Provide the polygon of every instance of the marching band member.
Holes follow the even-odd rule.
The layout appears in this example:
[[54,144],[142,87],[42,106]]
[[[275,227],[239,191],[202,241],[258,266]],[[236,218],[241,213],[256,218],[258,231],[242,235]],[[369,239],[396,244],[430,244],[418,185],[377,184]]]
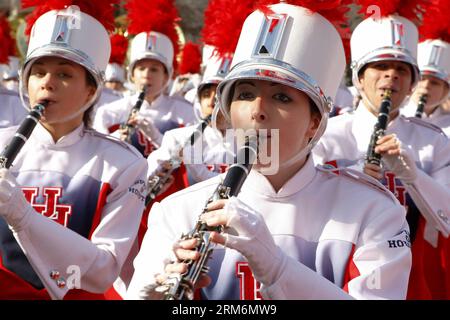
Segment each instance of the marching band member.
[[[418,32],[416,26],[404,16],[393,14],[397,11],[413,12],[414,7],[406,7],[395,8],[391,2],[371,1],[361,1],[365,12],[365,5],[378,5],[381,11],[381,16],[373,16],[362,21],[354,30],[351,39],[353,83],[363,97],[354,113],[341,116],[331,120],[325,133],[314,150],[317,163],[326,163],[335,167],[343,167],[354,166],[383,183],[408,210],[407,218],[411,231],[413,261],[408,294],[408,298],[430,298],[432,293],[425,277],[432,276],[433,271],[427,269],[426,250],[437,246],[442,236],[447,237],[450,231],[450,165],[450,144],[447,137],[436,127],[414,118],[406,118],[399,115],[399,108],[419,80],[419,70],[416,63]],[[379,112],[387,90],[391,91],[389,120],[383,134],[370,143],[375,124],[379,123],[378,118],[388,116]],[[365,161],[369,150],[382,156],[382,166]]]
[[[106,29],[113,25],[113,2],[73,1],[69,7],[53,2],[54,10],[46,1],[22,1],[23,7],[40,5],[33,10],[36,20],[28,20],[32,27],[27,54],[21,74],[21,94],[29,93],[29,108],[42,103],[47,105],[40,121],[16,157],[12,167],[0,169],[0,269],[0,299],[102,299],[104,293],[116,279],[135,239],[142,211],[147,167],[146,160],[134,149],[117,139],[99,133],[89,128],[89,114],[97,100],[102,87],[104,71],[110,55],[110,44]],[[17,128],[2,129],[0,136],[0,148],[4,147],[11,139]],[[103,24],[92,16],[103,17]]]
[[[207,212],[199,218],[209,226],[224,226],[223,233],[212,232],[211,240],[224,246],[215,248],[209,261],[209,275],[201,277],[196,287],[202,287],[200,294],[204,299],[294,299],[405,298],[411,259],[404,209],[382,185],[356,172],[343,169],[338,176],[330,170],[314,166],[310,153],[325,129],[332,101],[328,98],[335,95],[345,68],[345,57],[342,42],[336,29],[323,15],[329,14],[336,19],[336,5],[344,13],[343,3],[320,1],[321,15],[314,6],[315,2],[289,1],[308,4],[306,8],[281,2],[268,7],[262,4],[245,20],[229,73],[219,85],[218,92],[221,109],[233,128],[258,132],[260,140],[266,141],[271,163],[262,163],[261,159],[254,165],[237,196],[209,203]],[[219,176],[194,185],[153,205],[149,218],[149,228],[139,254],[135,260],[135,272],[127,294],[130,299],[148,298],[148,286],[165,282],[166,277],[182,276],[188,267],[184,260],[198,261],[200,254],[194,249],[200,239],[179,240],[182,233],[192,230],[203,208],[224,176]],[[244,12],[242,1],[226,1],[226,8],[236,8]],[[326,199],[318,199],[318,195],[326,195]],[[280,157],[277,165],[275,152]]]
[[[145,85],[147,89],[144,101],[137,116],[129,118],[130,111],[137,101],[139,93],[100,107],[94,121],[94,129],[104,133],[111,133],[118,129],[122,123],[127,121],[136,125],[138,129],[131,139],[132,143],[146,158],[154,148],[159,146],[164,132],[178,127],[193,124],[195,120],[191,104],[183,100],[167,96],[164,92],[173,74],[175,57],[178,50],[178,38],[175,28],[175,21],[178,16],[172,0],[145,1],[141,0],[129,0],[125,7],[128,11],[128,18],[130,22],[128,28],[129,34],[136,34],[131,43],[130,59],[128,69],[129,80],[135,85],[137,92],[141,91]],[[119,133],[123,139],[123,132]]]
[[[418,46],[418,66],[421,74],[421,78],[408,103],[401,109],[401,113],[407,116],[412,117],[416,116],[439,127],[449,136],[450,134],[450,112],[446,112],[441,105],[446,102],[449,96],[450,78],[450,28],[448,20],[448,15],[450,11],[448,4],[441,1],[442,5],[438,5],[431,8],[424,14],[423,21],[419,29],[419,33],[422,40]],[[422,106],[418,107],[420,102],[422,102]]]

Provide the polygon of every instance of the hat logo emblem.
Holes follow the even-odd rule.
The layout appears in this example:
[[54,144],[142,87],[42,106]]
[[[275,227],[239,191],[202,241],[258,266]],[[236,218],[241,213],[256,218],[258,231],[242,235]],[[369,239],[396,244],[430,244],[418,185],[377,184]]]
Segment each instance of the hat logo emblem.
[[257,38],[256,45],[253,51],[253,57],[259,58],[266,57],[276,58],[284,32],[287,21],[288,16],[285,14],[270,14],[272,15],[265,16],[260,27],[259,33]]
[[443,47],[437,45],[433,45],[431,49],[431,52],[429,58],[428,64],[438,66],[442,54],[443,48]]
[[69,40],[70,31],[69,33],[70,29],[68,25],[68,18],[67,16],[57,15],[55,25],[53,32],[52,41],[54,43],[62,43],[67,44]]
[[405,47],[405,32],[403,23],[402,23],[395,21],[391,21],[392,35],[392,43],[394,46],[401,47]]
[[152,34],[148,34],[147,43],[147,50],[152,51],[156,49],[156,46],[157,40],[156,36]]
[[221,61],[221,63],[217,74],[220,76],[224,76],[228,73],[231,63],[231,59],[229,58],[223,58]]

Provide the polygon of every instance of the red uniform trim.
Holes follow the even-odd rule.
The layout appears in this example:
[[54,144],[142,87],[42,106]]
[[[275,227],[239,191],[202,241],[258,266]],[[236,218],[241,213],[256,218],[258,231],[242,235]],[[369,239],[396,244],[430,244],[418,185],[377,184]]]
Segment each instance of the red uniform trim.
[[353,260],[353,258],[355,251],[356,247],[353,243],[352,248],[352,249],[350,253],[349,258],[344,276],[343,285],[343,290],[349,293],[348,288],[348,283],[353,279],[361,275],[358,269]]

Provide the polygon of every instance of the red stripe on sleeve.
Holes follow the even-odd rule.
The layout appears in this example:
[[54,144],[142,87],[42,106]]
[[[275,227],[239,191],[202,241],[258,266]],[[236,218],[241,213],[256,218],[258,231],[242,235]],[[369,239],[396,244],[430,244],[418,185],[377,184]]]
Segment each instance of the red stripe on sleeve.
[[101,188],[99,196],[95,213],[93,219],[88,239],[91,239],[93,233],[95,229],[96,229],[100,222],[103,209],[104,206],[106,202],[106,199],[108,195],[111,191],[112,190],[109,183],[104,183]]
[[352,249],[350,253],[349,258],[344,276],[343,286],[343,290],[349,293],[348,290],[348,283],[353,279],[359,276],[361,274],[360,273],[353,260],[353,256],[355,252],[355,246],[353,243],[352,248]]

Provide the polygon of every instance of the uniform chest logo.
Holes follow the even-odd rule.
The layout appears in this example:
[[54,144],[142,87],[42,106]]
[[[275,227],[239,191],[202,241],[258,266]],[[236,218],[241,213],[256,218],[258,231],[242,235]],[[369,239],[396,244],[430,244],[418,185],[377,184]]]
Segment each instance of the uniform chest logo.
[[395,196],[398,200],[405,208],[407,210],[408,208],[406,204],[406,191],[405,187],[401,185],[397,185],[396,181],[395,180],[395,174],[389,171],[385,171],[384,175],[385,175],[386,182],[386,186]]
[[44,203],[38,203],[36,199],[39,194],[39,187],[23,187],[22,190],[24,194],[26,199],[32,206],[37,212],[51,219],[56,221],[67,228],[69,218],[72,213],[72,206],[68,205],[60,204],[59,201],[62,195],[62,188],[58,187],[42,187],[42,195],[44,198]]
[[137,140],[138,144],[142,147],[143,151],[143,156],[146,157],[153,151],[153,146],[152,142],[148,139],[147,138],[144,133],[140,130],[136,130]]
[[240,295],[240,300],[263,300],[262,296],[260,292],[260,288],[261,284],[255,279],[249,266],[247,262],[236,262],[236,275],[239,279]]

